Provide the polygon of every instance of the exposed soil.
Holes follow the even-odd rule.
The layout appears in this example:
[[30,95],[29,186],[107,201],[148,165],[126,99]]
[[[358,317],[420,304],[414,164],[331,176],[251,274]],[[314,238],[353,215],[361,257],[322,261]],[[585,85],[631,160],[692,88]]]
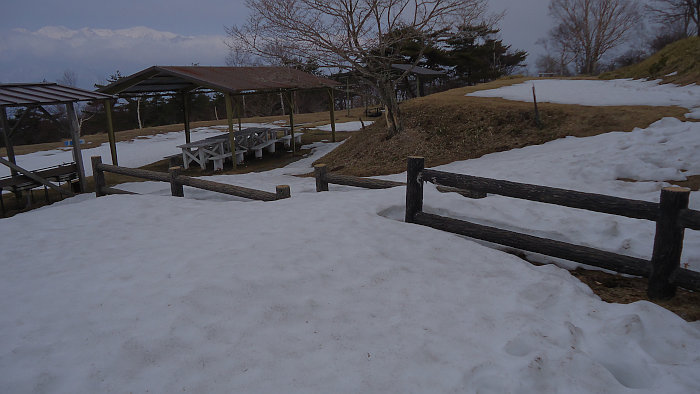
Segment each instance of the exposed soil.
[[687,321],[695,321],[700,320],[700,293],[688,291],[679,287],[674,298],[667,301],[650,301],[646,294],[647,280],[643,278],[631,278],[616,274],[607,273],[602,271],[594,271],[578,268],[570,273],[587,285],[604,301],[614,303],[620,303],[625,304],[643,300],[649,301],[668,309]]

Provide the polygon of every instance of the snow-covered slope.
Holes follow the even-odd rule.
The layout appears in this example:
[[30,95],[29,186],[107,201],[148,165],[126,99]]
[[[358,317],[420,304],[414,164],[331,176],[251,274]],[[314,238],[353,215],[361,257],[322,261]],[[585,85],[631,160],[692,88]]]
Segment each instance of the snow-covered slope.
[[518,101],[533,101],[532,86],[536,88],[537,101],[565,104],[575,104],[595,106],[641,105],[656,106],[665,106],[674,105],[693,110],[686,117],[697,119],[700,115],[696,112],[700,109],[700,86],[693,84],[685,86],[679,86],[672,84],[660,84],[661,80],[635,80],[629,79],[607,80],[564,80],[548,79],[546,80],[533,80],[514,85],[488,90],[481,90],[466,95],[481,97],[498,97]]

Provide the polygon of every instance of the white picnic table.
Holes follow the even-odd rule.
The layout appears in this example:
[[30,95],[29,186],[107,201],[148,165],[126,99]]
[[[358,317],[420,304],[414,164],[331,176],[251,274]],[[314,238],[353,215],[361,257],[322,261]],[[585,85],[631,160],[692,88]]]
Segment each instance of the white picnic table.
[[[275,145],[277,141],[282,141],[287,148],[290,144],[291,136],[288,129],[280,128],[274,128],[254,127],[234,132],[236,150],[235,154],[237,163],[242,163],[243,159],[243,154],[248,151],[253,151],[256,158],[261,158],[263,149],[274,154],[275,150]],[[185,169],[189,168],[190,163],[194,162],[200,165],[201,169],[205,169],[207,161],[213,161],[215,170],[219,170],[223,168],[223,161],[228,158],[232,157],[229,134],[224,134],[177,146],[182,150],[183,164]],[[295,141],[301,142],[301,133],[295,133]],[[283,136],[278,138],[279,131],[283,131]]]

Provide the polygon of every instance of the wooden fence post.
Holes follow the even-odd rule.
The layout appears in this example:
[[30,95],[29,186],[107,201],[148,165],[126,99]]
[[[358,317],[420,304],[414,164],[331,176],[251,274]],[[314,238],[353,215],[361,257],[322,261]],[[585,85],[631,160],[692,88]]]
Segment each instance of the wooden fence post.
[[650,299],[659,300],[671,299],[675,294],[676,286],[671,281],[672,275],[679,268],[684,236],[684,228],[679,225],[678,219],[679,211],[688,207],[690,189],[679,187],[666,187],[661,190],[659,217],[656,224],[656,231],[651,262],[651,272],[649,277],[647,293]]
[[180,197],[184,197],[184,189],[182,183],[177,182],[176,178],[180,175],[181,168],[178,166],[170,167],[168,171],[170,176],[171,194],[173,196]]
[[416,156],[409,156],[407,162],[407,174],[406,197],[406,201],[405,222],[410,223],[414,221],[415,214],[422,211],[423,201],[423,181],[419,177],[424,168],[424,158]]
[[277,185],[276,188],[276,199],[278,200],[288,198],[292,197],[291,196],[290,186],[288,185]]
[[327,164],[318,164],[314,166],[314,172],[316,183],[316,191],[319,192],[324,191],[328,191],[328,183],[326,179],[327,169]]
[[102,170],[98,168],[102,161],[101,156],[92,156],[91,158],[93,173],[93,177],[95,185],[95,193],[97,197],[105,196],[106,194],[103,189],[106,185],[104,174]]

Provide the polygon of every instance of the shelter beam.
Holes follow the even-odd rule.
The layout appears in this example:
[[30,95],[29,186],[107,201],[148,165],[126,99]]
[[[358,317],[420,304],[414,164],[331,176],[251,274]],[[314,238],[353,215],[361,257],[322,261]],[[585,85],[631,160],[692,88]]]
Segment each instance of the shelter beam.
[[[7,116],[6,107],[2,107],[0,111],[0,126],[2,129],[2,134],[4,141],[8,158],[10,162],[16,165],[16,159],[12,142],[10,134],[9,122]],[[12,168],[11,173],[13,177],[17,175],[17,171]]]
[[186,143],[191,143],[190,122],[190,105],[189,101],[190,97],[189,93],[182,93],[183,105],[183,111],[184,117],[183,122],[185,131]]
[[233,169],[237,169],[236,156],[236,149],[234,129],[233,116],[233,106],[231,93],[228,92],[224,93],[227,116],[230,146],[231,146]]
[[294,125],[294,95],[292,91],[287,91],[288,99],[290,124],[291,145],[292,149],[292,155],[294,155],[296,151],[295,141],[294,132],[295,134]]
[[65,104],[68,121],[70,126],[71,136],[73,144],[73,152],[74,160],[78,168],[79,183],[81,192],[85,192],[87,188],[86,187],[85,171],[80,146],[80,129],[74,105],[72,102]]
[[108,135],[111,157],[113,165],[118,165],[118,162],[116,146],[116,141],[113,124],[112,115],[112,100],[104,100],[104,107],[107,119]]
[[336,135],[335,112],[335,106],[334,93],[332,87],[327,90],[328,93],[330,105],[329,104],[330,110],[330,118],[331,126],[332,138],[332,142],[336,142]]

